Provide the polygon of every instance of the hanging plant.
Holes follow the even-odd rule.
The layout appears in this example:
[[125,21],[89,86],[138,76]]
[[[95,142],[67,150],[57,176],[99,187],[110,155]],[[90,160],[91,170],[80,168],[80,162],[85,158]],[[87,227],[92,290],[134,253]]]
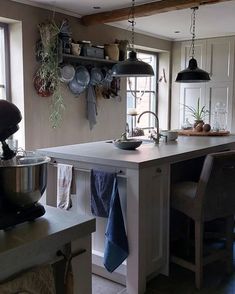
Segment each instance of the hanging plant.
[[53,128],[55,128],[59,126],[62,120],[62,115],[65,108],[64,101],[61,91],[60,79],[58,74],[59,70],[58,66],[59,64],[58,47],[59,49],[59,34],[60,30],[56,24],[52,21],[48,22],[39,24],[38,26],[40,34],[40,40],[37,44],[36,56],[38,61],[40,62],[40,66],[35,75],[34,80],[34,86],[39,96],[46,97],[52,96],[51,110],[50,117],[50,121]]

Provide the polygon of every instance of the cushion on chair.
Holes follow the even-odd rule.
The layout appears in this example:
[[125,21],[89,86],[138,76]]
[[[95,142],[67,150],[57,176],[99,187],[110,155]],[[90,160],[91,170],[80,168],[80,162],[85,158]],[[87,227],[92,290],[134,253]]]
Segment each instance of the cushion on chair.
[[195,182],[188,181],[186,182],[180,182],[173,185],[171,193],[171,207],[182,212],[188,216],[194,219],[195,215],[197,212],[195,200],[197,189],[198,184]]

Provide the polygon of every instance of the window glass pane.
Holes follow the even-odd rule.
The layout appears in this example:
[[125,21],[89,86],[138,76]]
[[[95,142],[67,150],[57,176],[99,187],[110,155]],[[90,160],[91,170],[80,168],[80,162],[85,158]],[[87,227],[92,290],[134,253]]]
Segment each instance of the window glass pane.
[[[135,102],[135,100],[134,100],[132,95],[131,92],[127,92],[127,109],[135,108],[136,107]],[[129,125],[130,127],[132,123],[131,119],[132,121],[132,117],[129,115],[127,115],[127,122]]]
[[[156,93],[156,71],[157,55],[151,53],[147,53],[137,52],[137,58],[141,60],[150,64],[154,70],[155,74],[153,77],[133,77],[127,78],[127,113],[129,108],[135,108],[138,114],[142,113],[144,111],[151,111],[156,113],[156,104],[157,106],[156,98],[157,100]],[[127,122],[130,126],[144,128],[149,128],[155,126],[155,119],[153,115],[149,114],[144,114],[141,118],[140,122],[137,126],[137,120],[134,116],[132,120],[131,115],[127,115]]]
[[4,33],[4,28],[0,26],[0,99],[6,99],[6,84],[5,67],[5,50]]

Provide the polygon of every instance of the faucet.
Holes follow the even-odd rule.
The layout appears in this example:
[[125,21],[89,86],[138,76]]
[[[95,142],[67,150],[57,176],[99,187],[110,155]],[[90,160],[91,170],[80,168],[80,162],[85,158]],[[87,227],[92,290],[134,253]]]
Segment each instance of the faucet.
[[159,141],[161,136],[159,130],[159,120],[157,115],[155,115],[157,114],[151,111],[145,111],[141,113],[138,118],[137,123],[141,122],[140,121],[140,118],[146,113],[152,114],[155,118],[156,135],[156,136],[152,133],[151,132],[151,137],[156,144],[159,144]]

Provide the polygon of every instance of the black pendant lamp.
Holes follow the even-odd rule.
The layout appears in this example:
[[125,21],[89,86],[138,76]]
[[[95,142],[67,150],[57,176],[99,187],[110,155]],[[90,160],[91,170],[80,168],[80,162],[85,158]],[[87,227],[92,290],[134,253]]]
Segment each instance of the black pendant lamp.
[[210,77],[208,73],[197,66],[197,62],[195,58],[194,59],[195,51],[195,12],[198,8],[199,7],[195,7],[191,9],[193,9],[192,18],[192,25],[191,23],[192,30],[192,42],[190,50],[192,50],[192,55],[190,61],[189,59],[189,64],[187,68],[179,72],[176,79],[176,82],[183,83],[197,83],[206,82],[210,81]]
[[134,33],[135,17],[134,12],[135,4],[135,0],[132,0],[131,16],[131,20],[128,21],[131,23],[132,29],[132,39],[131,50],[128,55],[128,59],[124,61],[120,62],[119,62],[113,66],[112,71],[112,75],[115,77],[140,77],[153,76],[154,74],[153,67],[152,69],[151,65],[138,59],[137,56],[136,52],[134,49]]

